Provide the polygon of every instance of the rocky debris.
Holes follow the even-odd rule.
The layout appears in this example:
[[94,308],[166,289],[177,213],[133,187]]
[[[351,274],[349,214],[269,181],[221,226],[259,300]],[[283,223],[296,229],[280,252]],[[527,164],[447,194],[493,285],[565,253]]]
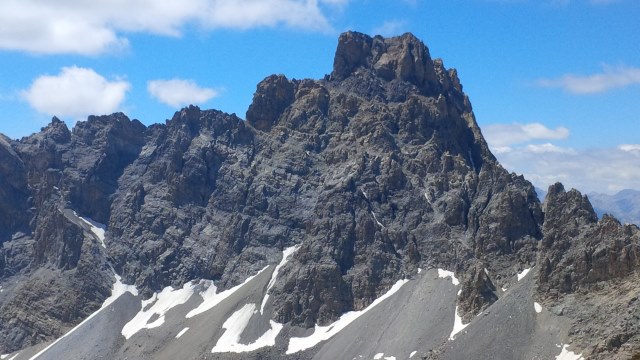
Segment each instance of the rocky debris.
[[[15,222],[1,223],[0,236],[4,236],[1,282],[12,276],[24,284],[0,299],[2,311],[0,353],[52,338],[96,308],[109,293],[111,272],[106,258],[127,284],[135,284],[145,297],[169,285],[177,287],[193,279],[213,279],[221,290],[237,285],[269,264],[279,263],[283,248],[301,246],[281,270],[271,291],[274,320],[304,327],[329,324],[345,312],[365,308],[400,279],[413,276],[419,268],[444,268],[463,279],[460,310],[466,320],[498,300],[497,287],[511,282],[516,273],[537,263],[541,266],[540,291],[549,294],[572,294],[586,284],[627,278],[637,264],[637,231],[609,220],[599,223],[585,197],[557,186],[551,190],[543,212],[532,185],[522,177],[507,172],[489,151],[455,70],[445,68],[441,60],[432,60],[425,45],[410,34],[388,39],[350,32],[340,36],[332,74],[321,80],[290,80],[280,74],[268,77],[258,85],[245,122],[234,115],[190,106],[177,112],[170,121],[146,127],[120,113],[80,121],[72,131],[56,118],[41,132],[18,141],[0,140],[0,179],[17,191],[0,193],[0,214],[20,213]],[[74,211],[108,225],[105,251],[83,227],[64,214]],[[572,239],[588,237],[589,257],[581,256],[583,247]],[[624,334],[606,344],[623,343]],[[57,288],[46,295],[46,284]]]

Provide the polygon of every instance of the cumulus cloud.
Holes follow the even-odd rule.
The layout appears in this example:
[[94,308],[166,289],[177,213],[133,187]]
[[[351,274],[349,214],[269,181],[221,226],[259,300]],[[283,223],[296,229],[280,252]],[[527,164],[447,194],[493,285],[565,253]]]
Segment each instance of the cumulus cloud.
[[47,54],[66,53],[93,55],[115,50],[129,46],[124,33],[139,32],[170,36],[180,36],[184,27],[192,23],[206,29],[222,28],[241,29],[282,26],[315,31],[325,31],[332,28],[326,16],[327,8],[344,6],[349,0],[123,0],[98,0],[86,2],[74,0],[43,1],[39,0],[2,0],[0,6],[0,49],[13,50]]
[[592,94],[605,92],[613,89],[622,88],[632,85],[640,84],[640,68],[623,66],[612,67],[610,66],[604,66],[601,73],[589,75],[581,75],[567,74],[555,79],[540,79],[536,82],[538,86],[549,88],[559,88],[569,93],[576,94]]
[[179,107],[191,104],[201,104],[206,102],[218,95],[217,91],[213,89],[200,87],[194,81],[174,78],[169,80],[157,80],[149,81],[147,85],[147,89],[151,96],[163,103],[173,107]]
[[77,120],[92,114],[108,114],[119,110],[130,87],[128,82],[121,80],[110,81],[91,69],[73,66],[74,67],[63,67],[58,75],[43,75],[35,79],[29,88],[21,92],[21,96],[28,102],[31,107],[40,112],[49,115],[55,115],[63,117],[71,117]]
[[551,129],[540,123],[528,123],[526,124],[515,123],[511,124],[496,124],[485,126],[481,129],[487,141],[493,149],[498,149],[503,152],[508,150],[510,145],[525,143],[534,140],[558,140],[568,138],[570,133],[568,129],[564,127],[559,127]]

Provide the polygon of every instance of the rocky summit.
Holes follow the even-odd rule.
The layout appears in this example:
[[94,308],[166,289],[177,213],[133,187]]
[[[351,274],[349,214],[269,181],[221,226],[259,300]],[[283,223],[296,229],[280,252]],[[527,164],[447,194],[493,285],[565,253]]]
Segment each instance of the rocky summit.
[[490,152],[455,69],[447,69],[441,59],[432,59],[427,47],[411,34],[390,38],[347,32],[339,37],[332,73],[319,80],[297,80],[274,74],[259,83],[245,119],[218,111],[186,107],[162,124],[147,126],[120,113],[91,117],[70,129],[56,118],[40,132],[16,141],[0,135],[0,353],[15,359],[427,359],[640,359],[640,229],[607,216],[599,220],[586,196],[557,184],[550,187],[543,207],[529,181],[504,169]]

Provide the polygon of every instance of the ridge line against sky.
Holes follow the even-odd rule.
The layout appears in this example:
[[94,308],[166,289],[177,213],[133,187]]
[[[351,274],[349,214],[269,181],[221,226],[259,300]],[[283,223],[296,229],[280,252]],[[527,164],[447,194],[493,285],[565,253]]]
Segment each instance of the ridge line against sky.
[[0,5],[0,111],[0,132],[17,139],[40,129],[56,114],[71,126],[88,115],[122,111],[149,124],[171,117],[175,109],[193,103],[205,108],[217,108],[243,117],[258,82],[272,73],[282,73],[291,78],[320,78],[330,71],[338,34],[348,29],[391,37],[410,30],[427,44],[433,57],[442,57],[447,67],[456,67],[474,107],[477,120],[495,155],[507,169],[520,173],[542,188],[558,180],[584,191],[611,193],[626,188],[640,189],[640,43],[640,2],[635,0],[469,0],[465,1],[403,0],[396,2],[342,0],[171,0],[160,2],[149,0],[98,0],[88,3],[66,0],[49,3],[37,0],[5,0]]

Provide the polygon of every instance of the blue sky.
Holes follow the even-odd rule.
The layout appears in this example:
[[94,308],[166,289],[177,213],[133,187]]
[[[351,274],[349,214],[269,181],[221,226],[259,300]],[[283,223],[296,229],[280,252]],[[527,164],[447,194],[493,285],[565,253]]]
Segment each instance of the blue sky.
[[146,124],[162,122],[182,106],[191,103],[244,116],[258,82],[272,73],[282,73],[291,78],[320,78],[331,71],[338,34],[346,29],[389,36],[411,31],[425,42],[434,58],[443,58],[445,66],[457,68],[463,85],[472,102],[477,119],[495,154],[508,170],[519,172],[542,188],[558,180],[584,191],[614,192],[626,188],[640,188],[640,0],[398,0],[394,1],[352,0],[100,0],[85,3],[74,0],[3,0],[0,6],[0,98],[0,132],[14,138],[25,136],[46,125],[55,114],[71,126],[88,115],[122,111]]

